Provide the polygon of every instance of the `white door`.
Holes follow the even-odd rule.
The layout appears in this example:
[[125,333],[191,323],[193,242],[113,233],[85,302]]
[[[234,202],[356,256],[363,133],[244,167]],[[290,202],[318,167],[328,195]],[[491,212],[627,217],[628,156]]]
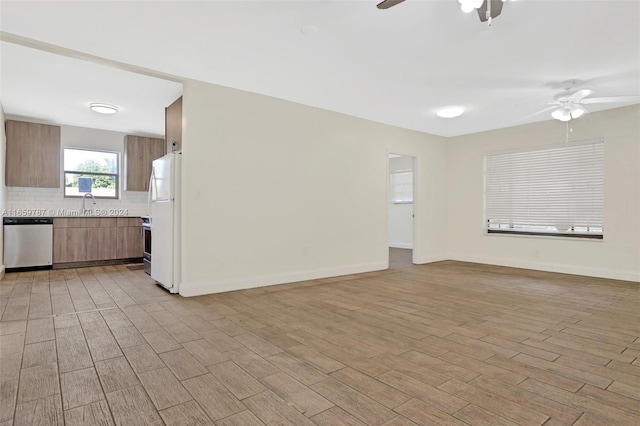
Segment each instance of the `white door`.
[[408,249],[413,249],[414,235],[414,190],[415,186],[414,177],[414,157],[394,154],[391,154],[389,160],[389,192],[388,229],[389,247]]

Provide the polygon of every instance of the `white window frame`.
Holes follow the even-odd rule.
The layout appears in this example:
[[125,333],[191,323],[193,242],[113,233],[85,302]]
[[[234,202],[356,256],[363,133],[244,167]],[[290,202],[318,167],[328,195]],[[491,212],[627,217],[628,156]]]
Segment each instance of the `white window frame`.
[[[66,174],[80,174],[92,176],[102,176],[113,177],[115,181],[115,195],[113,196],[94,195],[95,198],[106,199],[120,199],[120,179],[121,175],[120,160],[120,152],[102,149],[71,147],[65,146],[63,149],[63,188],[64,198],[83,198],[84,193],[78,195],[72,194],[67,194],[65,186],[66,182]],[[116,173],[87,172],[71,169],[67,169],[66,165],[64,162],[64,155],[66,150],[82,151],[86,151],[110,154],[116,154]]]
[[604,239],[604,139],[573,142],[567,144],[492,153],[485,156],[484,191],[485,234],[507,234],[599,239]]

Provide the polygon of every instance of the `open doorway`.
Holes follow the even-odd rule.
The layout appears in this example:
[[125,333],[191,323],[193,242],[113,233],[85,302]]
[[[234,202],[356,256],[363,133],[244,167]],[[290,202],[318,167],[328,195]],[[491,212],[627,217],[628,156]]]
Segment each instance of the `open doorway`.
[[415,157],[390,153],[389,160],[388,237],[390,268],[412,265],[414,244],[414,205],[415,183],[414,179],[415,171]]

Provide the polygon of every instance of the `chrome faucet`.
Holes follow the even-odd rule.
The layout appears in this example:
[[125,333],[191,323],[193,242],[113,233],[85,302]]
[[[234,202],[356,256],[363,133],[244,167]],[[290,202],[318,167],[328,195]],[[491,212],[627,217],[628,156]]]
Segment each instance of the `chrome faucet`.
[[85,204],[87,196],[90,196],[92,200],[92,204],[95,205],[97,204],[95,198],[92,193],[86,193],[83,195],[82,204],[82,215],[84,215],[91,212],[91,207],[88,209],[86,209]]

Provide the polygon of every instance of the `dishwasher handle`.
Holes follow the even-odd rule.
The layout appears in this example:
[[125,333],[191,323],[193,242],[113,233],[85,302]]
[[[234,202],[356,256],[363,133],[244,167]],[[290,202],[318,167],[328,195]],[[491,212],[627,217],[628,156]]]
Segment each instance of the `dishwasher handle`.
[[30,217],[4,217],[3,220],[3,224],[6,225],[53,225],[53,217],[36,217],[38,218]]

